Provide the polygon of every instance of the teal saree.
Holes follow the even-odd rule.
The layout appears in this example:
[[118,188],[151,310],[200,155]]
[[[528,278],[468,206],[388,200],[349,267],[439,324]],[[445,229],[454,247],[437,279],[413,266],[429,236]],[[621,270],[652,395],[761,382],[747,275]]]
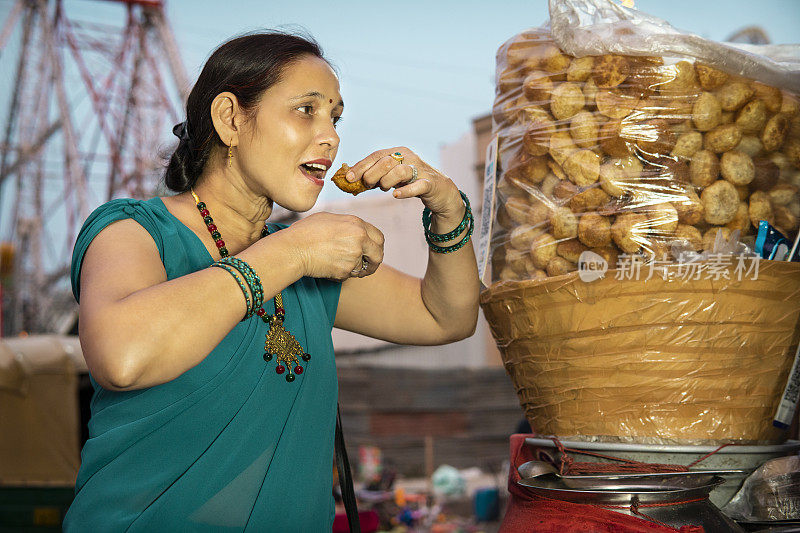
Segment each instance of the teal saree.
[[[82,451],[74,501],[64,520],[64,532],[135,531],[249,531],[331,531],[334,513],[332,493],[333,442],[338,389],[331,333],[341,284],[321,279],[303,278],[283,291],[287,327],[313,357],[293,383],[288,383],[262,356],[266,326],[257,316],[239,323],[201,363],[170,382],[144,389],[120,392],[103,389],[93,380],[89,437]],[[207,267],[214,261],[197,236],[168,211],[159,197],[144,201],[125,199],[111,201],[94,211],[81,229],[74,250],[71,274],[73,293],[78,301],[81,263],[90,242],[103,228],[118,220],[132,218],[149,232],[156,244],[169,280]],[[274,313],[274,300],[264,304],[267,313]],[[212,302],[197,313],[214,313]],[[171,310],[168,302],[161,312],[166,316]],[[285,226],[271,225],[272,232]]]

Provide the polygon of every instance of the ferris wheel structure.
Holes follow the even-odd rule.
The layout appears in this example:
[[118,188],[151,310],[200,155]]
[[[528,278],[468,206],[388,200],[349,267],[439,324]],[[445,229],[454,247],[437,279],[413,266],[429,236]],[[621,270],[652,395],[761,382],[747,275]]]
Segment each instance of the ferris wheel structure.
[[52,312],[57,295],[65,292],[74,242],[81,225],[93,208],[116,197],[145,198],[155,193],[164,168],[158,151],[163,149],[165,125],[178,122],[190,85],[162,0],[99,0],[92,2],[102,16],[80,21],[61,0],[17,0],[0,28],[0,62],[14,65],[14,76],[9,80],[5,103],[0,97],[0,114],[6,109],[0,148],[0,238],[7,263],[2,279],[3,335],[54,331]]

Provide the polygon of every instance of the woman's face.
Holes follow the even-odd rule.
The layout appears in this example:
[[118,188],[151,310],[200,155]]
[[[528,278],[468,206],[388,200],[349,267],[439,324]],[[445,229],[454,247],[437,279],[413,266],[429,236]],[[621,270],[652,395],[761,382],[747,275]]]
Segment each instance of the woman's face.
[[338,80],[330,66],[323,59],[308,55],[286,66],[281,80],[264,93],[253,117],[242,126],[237,149],[237,164],[250,188],[289,210],[301,212],[309,210],[314,204],[324,184],[325,175],[337,153],[339,141],[335,126],[343,110]]

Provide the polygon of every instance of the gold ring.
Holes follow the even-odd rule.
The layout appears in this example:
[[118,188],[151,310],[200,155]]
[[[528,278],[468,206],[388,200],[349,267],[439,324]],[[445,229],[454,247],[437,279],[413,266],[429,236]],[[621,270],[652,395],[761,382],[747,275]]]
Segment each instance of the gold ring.
[[395,153],[390,154],[390,156],[402,164],[404,159],[403,155],[399,152],[395,152]]

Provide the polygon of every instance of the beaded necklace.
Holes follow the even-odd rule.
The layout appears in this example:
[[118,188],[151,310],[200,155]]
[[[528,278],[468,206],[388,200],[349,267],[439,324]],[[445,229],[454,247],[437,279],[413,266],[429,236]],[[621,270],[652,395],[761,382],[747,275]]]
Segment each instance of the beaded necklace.
[[[269,326],[266,336],[263,357],[266,362],[270,362],[274,356],[276,360],[276,373],[280,375],[288,371],[285,377],[287,382],[294,382],[296,375],[303,374],[304,368],[300,365],[299,358],[308,363],[312,356],[305,352],[295,337],[284,327],[285,311],[281,291],[274,296],[275,315],[268,315],[262,304],[255,314],[259,317]],[[214,240],[221,257],[228,258],[229,254],[224,241],[206,206],[192,189],[191,194],[211,236]],[[253,306],[257,305],[255,296],[260,287],[260,281],[255,273],[256,288],[253,284],[253,280],[240,271],[247,278],[250,291],[254,295]],[[261,232],[261,237],[265,237],[270,233],[266,221]],[[245,320],[251,316],[253,310],[249,308]],[[243,289],[248,303],[247,292]]]

